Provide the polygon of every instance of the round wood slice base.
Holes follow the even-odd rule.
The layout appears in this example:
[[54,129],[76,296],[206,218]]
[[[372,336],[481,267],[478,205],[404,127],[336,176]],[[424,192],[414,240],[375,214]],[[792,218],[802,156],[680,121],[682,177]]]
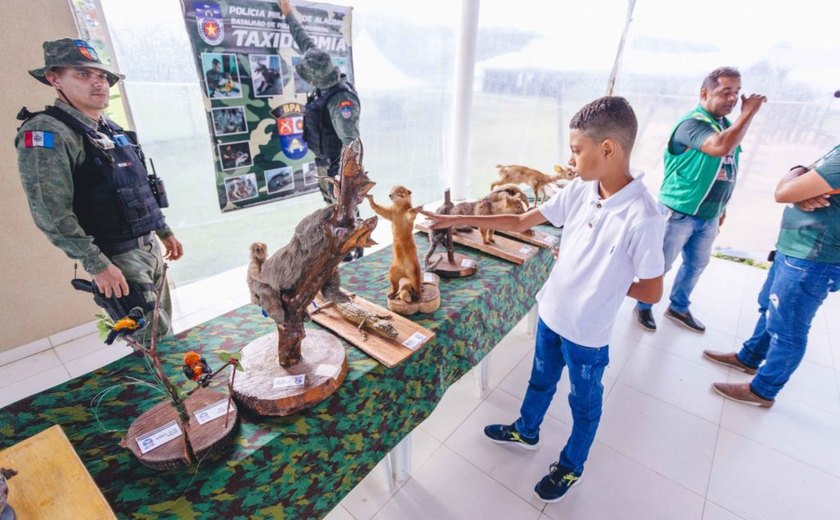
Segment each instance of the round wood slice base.
[[407,303],[400,299],[394,299],[388,298],[387,303],[388,309],[401,315],[408,316],[418,312],[425,313],[430,313],[436,311],[440,306],[439,277],[435,274],[430,272],[426,272],[423,277],[423,281],[420,288],[421,290],[420,298],[416,301]]
[[[284,368],[279,365],[277,347],[278,339],[276,331],[252,342],[243,349],[241,362],[245,371],[237,371],[232,388],[232,394],[239,404],[259,415],[268,416],[285,416],[313,406],[330,396],[342,383],[348,370],[345,349],[336,337],[326,332],[317,330],[307,330],[301,345],[302,362],[292,367]],[[275,388],[276,378],[304,375],[304,386]]]
[[[178,422],[177,412],[170,402],[166,401],[157,405],[137,418],[131,425],[123,442],[142,464],[156,470],[170,470],[186,465],[185,446],[184,436],[182,435],[142,455],[137,438],[173,422]],[[200,425],[193,413],[222,401],[228,402],[228,395],[219,391],[206,388],[201,388],[185,399],[185,405],[190,417],[189,424],[189,437],[196,457],[200,460],[225,444],[233,437],[239,418],[236,403],[231,400],[226,423],[224,415]]]
[[431,256],[429,264],[433,266],[439,257],[442,260],[437,265],[433,272],[443,278],[458,278],[470,276],[477,272],[477,265],[476,261],[458,253],[454,253],[454,262],[450,263],[448,260],[447,253],[445,252]]

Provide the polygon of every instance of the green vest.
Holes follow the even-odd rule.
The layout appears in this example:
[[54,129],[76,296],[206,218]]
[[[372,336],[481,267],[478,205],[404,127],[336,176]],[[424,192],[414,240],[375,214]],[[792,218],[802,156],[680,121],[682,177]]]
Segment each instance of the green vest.
[[[664,157],[665,174],[659,196],[660,202],[673,210],[690,215],[695,215],[699,209],[701,204],[708,194],[718,174],[723,158],[711,156],[693,148],[689,148],[681,154],[675,155],[670,153],[670,147],[666,146]],[[693,118],[709,123],[716,132],[721,132],[723,127],[699,105],[678,121],[670,133],[669,144],[677,128],[685,121]],[[741,149],[740,145],[735,149],[733,159],[737,170]],[[730,122],[724,118],[728,127]]]

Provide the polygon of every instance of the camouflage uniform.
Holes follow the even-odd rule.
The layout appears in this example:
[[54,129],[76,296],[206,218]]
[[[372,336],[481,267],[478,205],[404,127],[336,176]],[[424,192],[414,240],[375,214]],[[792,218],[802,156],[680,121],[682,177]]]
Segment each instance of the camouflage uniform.
[[[108,257],[94,244],[94,238],[83,230],[73,210],[74,189],[73,172],[85,162],[84,137],[61,121],[44,114],[40,114],[25,122],[18,131],[15,141],[18,155],[18,166],[22,184],[27,197],[34,222],[53,244],[65,252],[68,257],[80,261],[87,273],[98,274],[112,263],[120,269],[127,281],[157,286],[161,280],[163,261],[159,244],[153,239],[150,244]],[[160,336],[171,335],[171,303],[168,287],[164,285],[161,297]],[[54,106],[95,130],[99,123],[58,98]],[[51,133],[51,146],[26,146],[25,137],[27,131]],[[77,65],[105,69],[115,84],[121,77],[106,69],[98,63],[80,63]],[[162,240],[174,235],[171,229],[166,225],[155,232]],[[45,82],[44,75],[49,66],[30,72],[39,81]],[[146,302],[153,303],[156,295],[151,290],[143,295]],[[45,43],[45,62],[50,63],[49,46]],[[143,333],[134,335],[141,341],[147,340]]]
[[[341,77],[337,67],[333,65],[328,53],[317,48],[314,42],[293,14],[289,14],[286,18],[290,31],[304,58],[299,64],[297,69],[302,78],[317,88],[325,89],[346,80]],[[356,99],[346,92],[339,92],[330,98],[327,107],[333,128],[344,145],[359,137],[359,120],[360,108]],[[319,187],[325,201],[329,204],[335,203],[332,185],[322,179],[329,175],[329,165],[318,161]],[[339,158],[326,158],[331,162],[339,160]]]

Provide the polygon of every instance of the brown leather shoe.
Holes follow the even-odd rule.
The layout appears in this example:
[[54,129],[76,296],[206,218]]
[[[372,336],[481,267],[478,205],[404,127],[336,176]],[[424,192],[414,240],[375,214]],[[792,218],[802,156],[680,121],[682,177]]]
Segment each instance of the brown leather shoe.
[[742,363],[737,357],[735,353],[727,353],[705,350],[703,352],[703,357],[715,363],[722,365],[731,367],[751,375],[756,374],[757,369],[749,367]]
[[720,383],[713,383],[712,387],[715,392],[724,397],[731,400],[764,408],[769,408],[773,406],[774,401],[764,399],[752,392],[749,383],[738,384]]

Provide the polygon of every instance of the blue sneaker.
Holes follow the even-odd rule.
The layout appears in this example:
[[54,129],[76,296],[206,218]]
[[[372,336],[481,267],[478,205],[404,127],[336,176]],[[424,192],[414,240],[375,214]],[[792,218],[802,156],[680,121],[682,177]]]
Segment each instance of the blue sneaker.
[[530,438],[523,436],[517,431],[514,423],[510,425],[497,424],[489,425],[484,428],[484,434],[495,443],[500,444],[513,444],[527,450],[532,451],[536,450],[538,446],[539,438],[538,434],[535,438]]
[[551,463],[549,474],[543,477],[539,483],[535,486],[534,491],[535,496],[540,500],[546,503],[553,503],[561,501],[565,496],[569,489],[581,480],[581,475],[577,475],[572,471],[556,463]]

